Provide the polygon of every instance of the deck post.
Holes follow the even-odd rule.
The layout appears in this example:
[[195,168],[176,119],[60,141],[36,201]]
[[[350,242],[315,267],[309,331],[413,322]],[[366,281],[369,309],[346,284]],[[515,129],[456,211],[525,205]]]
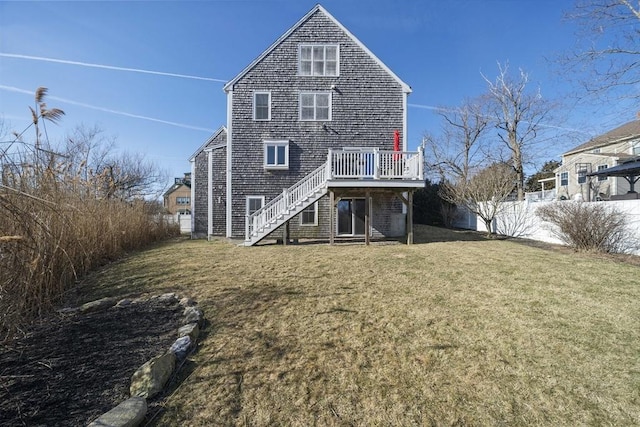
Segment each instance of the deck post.
[[288,242],[289,236],[289,221],[286,221],[283,228],[283,237],[282,242],[283,240],[283,245],[286,246]]
[[370,192],[368,189],[365,194],[365,244],[368,245],[370,244]]
[[409,245],[413,244],[413,196],[414,190],[408,192],[408,199],[407,224],[407,244]]
[[333,190],[329,190],[329,194],[330,204],[329,209],[330,207],[330,227],[329,240],[330,246],[334,244],[335,221],[335,195]]

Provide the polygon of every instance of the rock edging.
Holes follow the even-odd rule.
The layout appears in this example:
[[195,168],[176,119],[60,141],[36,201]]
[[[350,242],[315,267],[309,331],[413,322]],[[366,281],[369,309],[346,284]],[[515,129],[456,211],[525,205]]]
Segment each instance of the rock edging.
[[[184,308],[182,325],[177,331],[178,337],[166,352],[151,359],[141,366],[131,377],[130,393],[131,397],[91,422],[88,427],[135,427],[141,424],[147,412],[147,400],[157,395],[164,387],[170,378],[179,368],[188,355],[195,349],[200,330],[204,325],[204,313],[191,298],[181,298],[178,303]],[[179,298],[173,293],[168,293],[156,296],[134,300],[124,299],[118,301],[113,298],[105,298],[87,303],[76,309],[81,312],[87,312],[121,307],[148,299],[156,298],[167,301],[175,301]]]

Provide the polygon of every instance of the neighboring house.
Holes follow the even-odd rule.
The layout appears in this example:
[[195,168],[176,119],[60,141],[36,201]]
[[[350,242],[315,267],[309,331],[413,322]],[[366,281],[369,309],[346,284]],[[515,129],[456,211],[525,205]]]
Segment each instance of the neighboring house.
[[174,183],[163,195],[164,202],[163,204],[165,209],[168,214],[191,214],[191,173],[185,173],[185,176],[181,178],[175,178]]
[[603,173],[599,175],[591,176],[589,174],[601,172],[640,156],[640,120],[634,120],[612,130],[576,147],[562,155],[562,165],[555,170],[557,195],[557,199],[579,199],[587,201],[602,200],[621,197],[630,190],[629,182],[622,177],[607,176]]
[[232,238],[244,238],[246,245],[253,245],[268,236],[279,239],[318,238],[333,240],[334,236],[386,237],[407,235],[411,242],[411,216],[413,191],[424,186],[422,152],[407,152],[407,96],[412,90],[330,14],[318,4],[224,87],[227,97],[227,124],[214,133],[191,157],[193,180],[193,233],[194,237],[220,235]]

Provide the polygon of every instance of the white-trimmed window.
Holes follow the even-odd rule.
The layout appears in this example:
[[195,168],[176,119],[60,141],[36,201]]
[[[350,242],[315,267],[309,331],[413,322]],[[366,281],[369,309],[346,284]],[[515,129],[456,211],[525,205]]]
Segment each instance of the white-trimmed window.
[[289,141],[285,141],[277,140],[279,141],[268,140],[263,142],[264,148],[264,169],[288,169],[289,165]]
[[252,214],[260,209],[261,209],[264,204],[265,198],[264,196],[247,196],[246,199],[246,212],[247,216]]
[[587,173],[588,171],[586,167],[580,167],[577,171],[577,182],[578,184],[582,184],[586,183],[587,179]]
[[[597,168],[597,172],[602,171],[608,168],[608,165],[604,164],[605,165],[598,165]],[[603,175],[598,175],[598,181],[605,181],[609,178],[607,176]]]
[[563,186],[568,186],[568,172],[561,172],[560,175],[560,185]]
[[300,113],[300,121],[329,121],[332,119],[331,108],[331,93],[327,92],[302,92],[299,97]]
[[258,121],[266,121],[271,120],[271,95],[269,91],[255,91],[253,97],[253,120]]
[[319,44],[308,45],[302,44],[299,48],[299,75],[304,76],[339,76],[339,46],[336,44],[329,44],[325,45]]
[[176,204],[179,205],[189,205],[190,203],[190,197],[176,197]]
[[300,226],[318,226],[318,203],[317,201],[311,205],[303,210],[300,214]]

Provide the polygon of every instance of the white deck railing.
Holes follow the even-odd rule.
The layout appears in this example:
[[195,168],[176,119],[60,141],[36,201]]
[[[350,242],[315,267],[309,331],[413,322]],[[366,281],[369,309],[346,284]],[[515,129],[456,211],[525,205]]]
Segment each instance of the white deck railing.
[[328,179],[398,179],[423,180],[423,158],[422,151],[409,152],[373,149],[348,150],[340,149],[330,149],[328,154],[327,173]]

